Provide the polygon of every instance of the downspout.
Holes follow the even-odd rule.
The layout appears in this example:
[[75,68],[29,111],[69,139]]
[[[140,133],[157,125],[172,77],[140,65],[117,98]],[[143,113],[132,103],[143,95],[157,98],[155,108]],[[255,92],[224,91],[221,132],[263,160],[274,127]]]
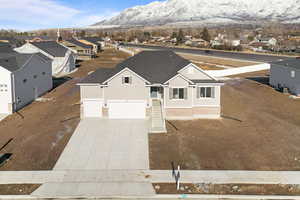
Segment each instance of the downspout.
[[15,80],[14,73],[11,73],[11,80],[12,94],[12,110],[13,108],[12,112],[13,114],[16,110],[16,102],[17,104],[16,99],[15,84]]

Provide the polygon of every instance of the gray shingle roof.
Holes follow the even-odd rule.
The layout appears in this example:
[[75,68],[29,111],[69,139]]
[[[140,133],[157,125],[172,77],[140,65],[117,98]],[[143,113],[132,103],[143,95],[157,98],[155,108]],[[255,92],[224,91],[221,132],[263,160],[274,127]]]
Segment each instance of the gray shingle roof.
[[218,81],[213,79],[209,79],[207,80],[190,80],[193,82],[197,84],[198,83],[224,83],[222,81]]
[[290,58],[292,59],[288,59],[276,62],[272,62],[271,65],[271,66],[274,65],[279,66],[292,68],[296,69],[300,69],[300,58]]
[[103,83],[103,82],[124,69],[126,67],[133,71],[148,81],[153,84],[162,84],[164,83],[176,75],[178,71],[187,66],[191,62],[170,51],[144,51],[126,60],[119,64],[113,69],[100,69],[95,72],[89,76],[84,80],[80,83]]
[[9,57],[4,58],[0,58],[0,66],[4,67],[6,69],[11,72],[16,71],[21,68],[32,55],[33,54],[17,54]]
[[45,52],[53,56],[54,57],[64,57],[66,53],[68,50],[67,48],[59,44],[55,41],[44,41],[40,42],[31,42],[30,44],[34,45],[35,46]]
[[52,60],[49,58],[40,53],[34,54],[22,54],[17,53],[13,54],[6,54],[8,55],[4,57],[0,57],[0,66],[12,72],[16,71],[22,68],[27,61],[33,56],[39,56],[43,61],[47,62],[51,62]]
[[100,44],[98,42],[104,41],[102,40],[104,39],[97,37],[86,37],[82,38],[82,39],[90,42],[96,44]]
[[83,48],[87,48],[90,49],[94,47],[92,45],[88,45],[81,42],[77,40],[72,38],[72,39],[66,41],[73,44],[74,44]]

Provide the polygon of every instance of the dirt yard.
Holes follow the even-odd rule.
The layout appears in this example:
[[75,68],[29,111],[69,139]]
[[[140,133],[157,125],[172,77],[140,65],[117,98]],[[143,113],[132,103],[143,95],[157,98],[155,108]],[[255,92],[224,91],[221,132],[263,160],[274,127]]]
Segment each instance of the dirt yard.
[[173,121],[167,123],[168,134],[153,134],[149,136],[150,142],[150,161],[151,169],[171,169],[171,161],[181,165],[183,169],[200,170],[300,170],[300,100],[294,100],[285,95],[274,90],[269,86],[265,84],[268,78],[265,73],[259,72],[256,77],[255,73],[251,73],[249,77],[236,78],[227,82],[222,91],[222,119],[218,120]]
[[203,62],[211,64],[219,65],[223,65],[231,67],[240,67],[254,65],[259,64],[254,62],[243,61],[228,59],[219,58],[213,57],[196,55],[184,54],[178,54],[181,56],[189,60],[191,60],[191,62]]
[[[0,170],[47,170],[52,169],[64,148],[79,122],[80,112],[80,100],[79,87],[75,85],[90,72],[102,67],[113,67],[122,60],[128,57],[126,54],[110,49],[100,53],[98,59],[82,62],[77,72],[70,75],[65,83],[63,79],[55,80],[55,84],[60,82],[60,85],[44,96],[43,102],[34,102],[23,109],[0,122],[0,153],[12,153],[12,157]],[[1,148],[11,140],[3,149]]]
[[16,185],[12,184],[13,185],[0,185],[0,194],[3,195],[29,195],[39,187],[41,186],[37,184],[36,185],[32,184],[30,184]]

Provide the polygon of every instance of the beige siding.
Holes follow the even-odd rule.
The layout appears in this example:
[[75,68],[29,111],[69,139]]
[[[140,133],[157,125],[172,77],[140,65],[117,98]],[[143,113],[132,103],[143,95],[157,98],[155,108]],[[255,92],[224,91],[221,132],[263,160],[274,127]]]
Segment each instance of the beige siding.
[[[190,65],[190,66],[180,72],[180,74],[181,74],[191,80],[211,80],[212,78],[207,75],[199,70],[198,67],[193,66],[195,65]],[[192,74],[190,70],[191,67],[193,69]]]
[[[166,87],[164,91],[165,91],[165,95],[164,93],[165,99],[165,107],[170,108],[179,108],[192,107],[192,99],[193,88],[189,87],[189,85],[188,81],[179,76],[169,82],[169,87]],[[170,99],[169,93],[170,95],[170,89],[172,89],[173,88],[186,88],[188,89],[187,94],[188,95],[187,99]]]
[[94,85],[96,86],[91,85],[87,86],[82,85],[81,87],[80,85],[81,93],[81,99],[102,99],[103,97],[103,88],[99,87],[101,86]]
[[169,108],[165,109],[166,117],[167,119],[174,120],[180,120],[199,119],[215,119],[220,118],[220,107],[197,107],[195,108]]
[[[105,90],[105,99],[108,100],[147,100],[148,102],[150,95],[150,88],[145,86],[146,85],[145,81],[140,78],[133,73],[127,70],[115,77],[111,80],[108,82],[108,86]],[[124,76],[128,76],[132,78],[132,80],[131,84],[123,84],[122,81],[122,77],[126,77]]]
[[215,98],[197,98],[197,88],[194,88],[194,94],[195,94],[193,98],[194,98],[194,106],[219,106],[220,104],[221,87],[221,86],[202,85],[200,86],[203,87],[214,87],[215,89]]

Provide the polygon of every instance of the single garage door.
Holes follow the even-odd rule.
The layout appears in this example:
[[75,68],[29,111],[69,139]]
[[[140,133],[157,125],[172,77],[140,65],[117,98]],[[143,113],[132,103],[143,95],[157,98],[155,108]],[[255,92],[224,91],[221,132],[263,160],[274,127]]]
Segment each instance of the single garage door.
[[109,112],[108,110],[109,116],[109,118],[114,119],[142,119],[146,118],[146,101],[110,101],[108,102],[108,106]]
[[83,109],[84,117],[87,118],[98,118],[102,117],[103,113],[102,111],[103,105],[103,101],[101,100],[84,100],[83,103]]

